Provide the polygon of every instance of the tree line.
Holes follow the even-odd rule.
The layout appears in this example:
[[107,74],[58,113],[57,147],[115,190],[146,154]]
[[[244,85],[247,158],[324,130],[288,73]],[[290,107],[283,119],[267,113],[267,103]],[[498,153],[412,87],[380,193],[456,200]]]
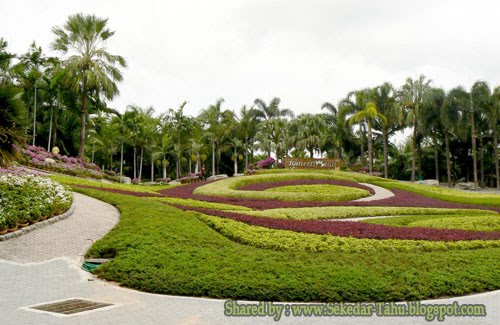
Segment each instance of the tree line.
[[[424,76],[409,78],[400,88],[386,82],[379,86],[352,91],[337,103],[325,102],[318,114],[307,113],[296,116],[291,109],[281,107],[280,98],[276,97],[266,100],[258,98],[237,110],[225,108],[223,98],[201,110],[198,116],[187,116],[184,112],[187,101],[158,115],[152,107],[128,106],[123,114],[105,104],[119,93],[117,83],[122,80],[122,68],[127,67],[124,57],[106,52],[105,43],[115,33],[107,27],[107,20],[91,15],[78,14],[69,17],[65,26],[53,28],[54,38],[52,48],[60,53],[60,57],[48,57],[34,42],[25,54],[9,54],[7,42],[0,38],[0,126],[1,158],[4,165],[13,155],[10,143],[27,143],[44,146],[49,150],[56,145],[65,154],[79,156],[120,174],[142,179],[149,167],[149,178],[181,177],[189,173],[198,173],[203,164],[211,174],[240,172],[259,160],[272,155],[280,162],[285,157],[335,157],[344,160],[350,168],[393,178],[415,180],[423,178],[434,178],[452,184],[459,181],[472,181],[478,186],[494,186],[500,189],[498,142],[500,107],[500,87],[492,88],[484,81],[476,81],[469,90],[458,86],[447,91],[433,86],[432,81]],[[411,136],[399,147],[391,140],[400,131],[411,128]]]

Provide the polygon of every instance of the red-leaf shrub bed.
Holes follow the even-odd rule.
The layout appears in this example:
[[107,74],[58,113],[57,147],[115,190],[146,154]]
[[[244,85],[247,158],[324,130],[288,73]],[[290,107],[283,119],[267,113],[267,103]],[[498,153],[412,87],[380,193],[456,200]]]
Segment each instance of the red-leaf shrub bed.
[[285,186],[306,185],[316,185],[320,184],[353,187],[369,191],[372,195],[375,193],[373,189],[355,182],[338,180],[286,180],[288,181],[270,182],[266,182],[251,184],[238,188],[238,190],[263,191],[272,188]]
[[380,200],[372,201],[355,202],[351,201],[337,202],[323,202],[325,201],[314,202],[296,201],[298,202],[288,201],[267,200],[253,199],[246,199],[197,195],[193,194],[194,189],[209,182],[206,182],[190,184],[160,191],[159,193],[172,197],[183,198],[189,198],[197,200],[238,205],[248,207],[257,210],[261,210],[277,208],[292,208],[311,207],[334,206],[381,206],[414,207],[445,208],[472,209],[482,209],[500,212],[500,207],[482,206],[478,206],[470,204],[463,204],[443,201],[430,198],[403,190],[391,190],[395,195],[390,198]]
[[365,238],[374,239],[395,239],[418,240],[443,241],[476,240],[496,240],[500,239],[500,232],[490,232],[459,230],[455,229],[411,228],[390,226],[357,222],[353,221],[329,221],[307,220],[289,220],[269,218],[255,217],[231,212],[199,208],[188,207],[176,205],[180,209],[199,212],[210,215],[228,218],[256,226],[260,226],[275,229],[288,230],[300,232],[319,234],[328,234],[345,237]]

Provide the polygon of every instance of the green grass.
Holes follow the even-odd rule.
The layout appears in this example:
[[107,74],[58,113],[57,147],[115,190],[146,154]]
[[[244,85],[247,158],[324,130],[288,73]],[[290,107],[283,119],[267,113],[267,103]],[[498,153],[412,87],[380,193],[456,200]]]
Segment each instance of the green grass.
[[119,283],[124,286],[155,293],[223,298],[276,301],[385,301],[416,300],[500,289],[500,258],[500,248],[489,248],[428,252],[373,251],[361,253],[281,251],[257,248],[232,241],[209,227],[197,217],[195,213],[184,212],[151,199],[133,197],[89,189],[75,189],[80,192],[112,204],[120,210],[121,217],[117,226],[102,239],[94,243],[86,256],[115,258],[95,271],[99,277]]

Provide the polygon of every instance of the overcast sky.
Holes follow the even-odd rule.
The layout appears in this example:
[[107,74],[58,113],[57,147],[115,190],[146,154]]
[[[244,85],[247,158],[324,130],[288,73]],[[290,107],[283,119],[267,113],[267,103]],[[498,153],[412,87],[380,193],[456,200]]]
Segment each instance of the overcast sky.
[[189,103],[184,111],[193,116],[222,96],[226,101],[223,107],[238,110],[243,105],[250,105],[256,97],[268,101],[275,96],[282,98],[282,106],[293,109],[296,113],[320,111],[321,104],[326,101],[336,103],[351,90],[378,85],[387,80],[399,87],[408,76],[416,77],[421,73],[434,80],[434,85],[448,89],[459,84],[469,87],[477,79],[487,80],[492,86],[500,85],[500,41],[500,1],[472,1],[313,0],[231,0],[191,1],[185,0],[141,1],[87,0],[83,1],[63,0],[0,0],[0,36],[8,40],[10,52],[25,53],[33,39],[51,56],[50,44],[54,38],[50,28],[63,25],[69,15],[81,12],[109,18],[108,26],[117,33],[107,43],[109,52],[125,56],[129,67],[123,71],[124,81],[119,84],[120,95],[109,105],[122,111],[130,104],[154,107],[158,113],[177,106],[186,99]]

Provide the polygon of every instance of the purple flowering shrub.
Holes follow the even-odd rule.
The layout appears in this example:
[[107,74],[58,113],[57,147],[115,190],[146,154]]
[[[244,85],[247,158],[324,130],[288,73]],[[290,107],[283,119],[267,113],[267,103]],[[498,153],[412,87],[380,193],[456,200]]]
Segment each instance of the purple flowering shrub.
[[71,157],[46,151],[43,147],[29,145],[26,148],[14,147],[21,155],[19,162],[28,166],[49,171],[61,173],[76,176],[87,177],[99,179],[106,178],[115,181],[117,181],[115,172],[109,171],[102,171],[96,164],[87,162],[77,157]]
[[256,164],[257,169],[271,169],[275,162],[276,162],[274,158],[270,157],[269,157],[265,159],[260,161]]

